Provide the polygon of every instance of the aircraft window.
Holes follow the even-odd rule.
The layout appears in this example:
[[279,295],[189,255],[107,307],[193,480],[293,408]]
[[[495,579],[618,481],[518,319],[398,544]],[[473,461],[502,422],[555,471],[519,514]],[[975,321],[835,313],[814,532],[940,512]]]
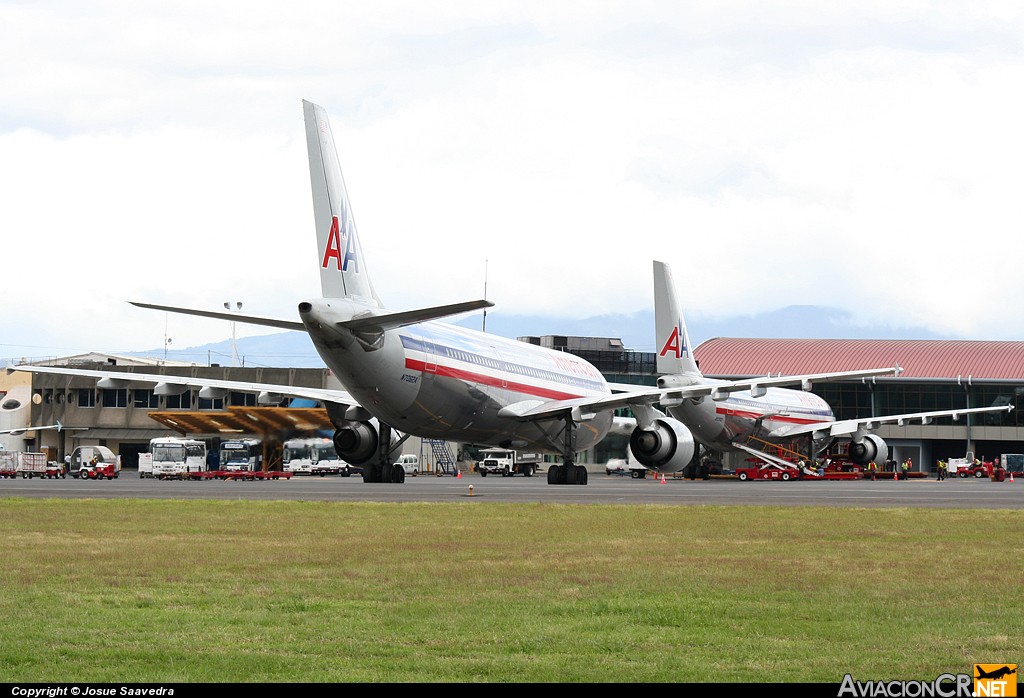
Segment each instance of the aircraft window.
[[11,410],[19,408],[21,404],[19,400],[12,398],[7,400],[2,403],[2,409],[7,410]]

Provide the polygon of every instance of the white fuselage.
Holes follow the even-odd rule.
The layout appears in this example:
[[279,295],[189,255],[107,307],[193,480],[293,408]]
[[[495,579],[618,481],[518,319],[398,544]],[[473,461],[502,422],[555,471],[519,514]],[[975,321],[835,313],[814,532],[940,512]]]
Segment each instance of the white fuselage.
[[[587,361],[573,355],[440,322],[424,322],[390,330],[368,348],[369,338],[358,339],[347,329],[336,324],[355,315],[346,300],[328,299],[309,303],[302,319],[321,357],[355,399],[375,417],[401,432],[427,438],[557,452],[561,449],[562,420],[526,421],[498,413],[509,405],[611,395],[603,375]],[[612,424],[612,412],[604,411],[578,424],[575,451],[590,448],[605,436]]]
[[686,424],[693,434],[695,439],[708,448],[720,451],[734,450],[733,443],[756,439],[774,443],[784,443],[785,440],[771,437],[772,431],[785,426],[834,421],[834,416],[828,404],[820,397],[810,392],[780,388],[769,388],[764,396],[754,399],[749,391],[734,392],[726,399],[717,402],[707,397],[695,404],[690,400],[685,400],[683,404],[669,409],[669,414]]

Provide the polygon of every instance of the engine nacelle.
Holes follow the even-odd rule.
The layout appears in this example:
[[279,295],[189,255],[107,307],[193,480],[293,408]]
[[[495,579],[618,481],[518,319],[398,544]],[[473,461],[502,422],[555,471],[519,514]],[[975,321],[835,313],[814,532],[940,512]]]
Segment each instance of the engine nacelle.
[[[341,459],[353,465],[360,466],[374,461],[377,457],[380,437],[377,419],[372,419],[368,421],[346,421],[337,426],[333,438],[335,449]],[[391,435],[391,448],[392,452],[398,448],[398,437],[392,430]]]
[[874,460],[880,467],[888,459],[889,451],[887,444],[882,438],[874,434],[867,434],[861,442],[851,442],[848,452],[850,459],[855,463],[861,466],[865,466]]
[[692,459],[695,451],[695,444],[692,434],[684,424],[676,419],[666,417],[655,420],[651,429],[635,428],[630,437],[630,450],[638,462],[649,469],[661,472],[678,472],[688,465]]

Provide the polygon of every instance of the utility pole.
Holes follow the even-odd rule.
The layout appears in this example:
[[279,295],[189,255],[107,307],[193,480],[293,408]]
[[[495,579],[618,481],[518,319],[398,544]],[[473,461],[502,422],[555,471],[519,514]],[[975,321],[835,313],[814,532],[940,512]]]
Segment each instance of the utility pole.
[[[232,339],[232,367],[236,367],[237,363],[236,338],[236,321],[231,321]],[[235,301],[236,312],[240,312],[241,308],[243,307],[243,303],[239,301]],[[231,302],[224,302],[224,307],[230,311],[231,309]]]

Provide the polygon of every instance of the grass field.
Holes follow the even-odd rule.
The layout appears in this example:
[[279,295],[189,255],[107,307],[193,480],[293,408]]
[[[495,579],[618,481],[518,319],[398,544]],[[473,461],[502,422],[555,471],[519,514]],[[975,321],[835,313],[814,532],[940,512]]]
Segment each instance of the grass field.
[[662,506],[409,504],[131,500],[50,500],[1,498],[0,682],[839,682],[847,672],[856,680],[933,679],[943,673],[969,673],[974,663],[1020,662],[1024,620],[1020,598],[1022,514],[1015,511]]

